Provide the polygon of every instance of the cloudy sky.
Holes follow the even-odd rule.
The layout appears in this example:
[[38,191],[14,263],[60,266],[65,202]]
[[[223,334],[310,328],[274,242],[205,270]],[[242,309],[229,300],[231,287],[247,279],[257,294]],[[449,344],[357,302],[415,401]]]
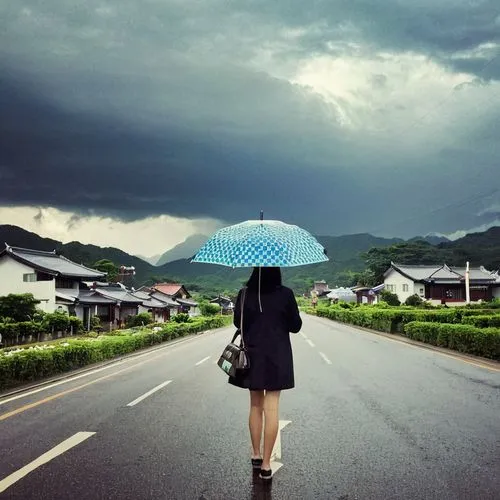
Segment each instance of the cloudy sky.
[[361,232],[406,237],[433,232],[450,234],[500,223],[500,7],[497,0],[274,0],[223,1],[217,0],[19,0],[0,4],[0,223],[11,223],[63,241],[78,239],[146,255],[159,254],[195,232],[210,232],[224,224],[255,218],[263,208],[267,217],[296,223],[316,234],[332,235]]

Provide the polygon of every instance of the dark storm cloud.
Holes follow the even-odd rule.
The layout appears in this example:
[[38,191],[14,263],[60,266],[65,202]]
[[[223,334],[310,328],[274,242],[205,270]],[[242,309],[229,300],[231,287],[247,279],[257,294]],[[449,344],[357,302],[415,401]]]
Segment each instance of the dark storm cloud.
[[[50,206],[71,210],[80,215],[105,214],[128,220],[164,213],[186,217],[214,217],[229,221],[251,218],[263,207],[270,216],[305,224],[316,232],[353,232],[390,224],[421,213],[423,232],[434,220],[420,207],[439,202],[442,182],[453,183],[457,199],[467,196],[467,186],[463,185],[472,163],[487,177],[497,163],[496,139],[486,133],[470,134],[458,154],[451,146],[431,155],[419,148],[408,152],[390,134],[382,139],[341,127],[339,113],[316,94],[258,70],[257,58],[270,47],[284,62],[320,54],[359,54],[358,44],[376,60],[379,51],[408,51],[426,55],[456,70],[473,72],[483,84],[500,75],[493,48],[499,40],[499,18],[495,2],[432,2],[311,1],[229,3],[215,0],[211,2],[53,1],[31,0],[22,4],[12,2],[0,5],[0,204]],[[378,71],[367,78],[375,91],[382,93],[388,84],[388,76]],[[486,178],[477,182],[478,191],[492,181]],[[449,211],[442,224],[454,226]],[[423,199],[408,195],[408,191],[422,193]],[[393,106],[404,111],[406,103],[398,102]],[[471,131],[492,129],[479,125]],[[494,123],[495,113],[484,122]]]

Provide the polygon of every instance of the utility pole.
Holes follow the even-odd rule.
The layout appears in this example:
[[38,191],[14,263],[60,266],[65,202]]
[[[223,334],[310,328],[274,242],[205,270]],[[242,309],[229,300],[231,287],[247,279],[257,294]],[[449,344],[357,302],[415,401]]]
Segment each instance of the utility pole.
[[467,260],[466,265],[465,281],[466,297],[466,304],[470,304],[470,276],[469,263]]

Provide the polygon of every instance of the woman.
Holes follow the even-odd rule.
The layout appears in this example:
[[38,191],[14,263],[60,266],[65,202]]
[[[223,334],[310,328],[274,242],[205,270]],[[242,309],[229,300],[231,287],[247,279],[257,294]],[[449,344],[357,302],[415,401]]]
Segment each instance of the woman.
[[[247,284],[243,310],[243,335],[251,367],[242,375],[228,378],[230,384],[250,390],[250,404],[249,427],[253,451],[251,461],[254,468],[260,469],[260,478],[267,479],[272,478],[271,463],[271,454],[277,437],[279,422],[279,403],[280,391],[293,388],[294,384],[293,358],[289,332],[298,333],[302,323],[297,304],[292,290],[282,285],[280,268],[255,268]],[[241,303],[243,289],[237,299],[234,314],[234,323],[237,328],[241,328]],[[261,455],[261,440],[264,415],[265,419],[263,455]]]

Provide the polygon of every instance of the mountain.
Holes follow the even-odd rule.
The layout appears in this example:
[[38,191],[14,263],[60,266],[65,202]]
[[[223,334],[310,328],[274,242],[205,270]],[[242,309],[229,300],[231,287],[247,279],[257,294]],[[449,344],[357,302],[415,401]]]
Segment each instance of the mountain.
[[202,234],[196,234],[187,238],[186,240],[167,251],[157,259],[155,265],[160,266],[177,260],[189,258],[196,254],[200,247],[205,244],[209,237]]
[[86,245],[79,242],[72,242],[65,244],[59,241],[48,238],[43,238],[36,234],[25,230],[19,227],[10,225],[0,225],[0,248],[3,249],[3,244],[6,243],[12,246],[16,246],[46,251],[55,251],[76,262],[92,267],[94,263],[101,259],[109,259],[118,266],[134,266],[136,270],[136,276],[126,283],[135,285],[151,277],[156,275],[156,268],[150,264],[117,248],[109,247],[104,248],[94,245]]
[[149,257],[147,257],[140,255],[135,255],[136,257],[141,259],[146,262],[152,265],[156,265],[156,264],[159,258],[160,260],[161,255],[160,254]]
[[[494,227],[484,232],[468,234],[463,238],[453,241],[445,241],[433,246],[419,238],[407,242],[398,238],[382,238],[367,234],[355,234],[339,236],[318,236],[317,238],[326,249],[330,259],[328,262],[283,270],[284,282],[298,292],[306,291],[314,280],[326,280],[330,286],[351,286],[356,279],[356,273],[363,272],[367,266],[361,255],[373,248],[397,257],[404,255],[406,259],[419,264],[418,258],[447,263],[451,265],[464,265],[467,260],[474,266],[483,265],[488,269],[495,270],[500,268],[500,227]],[[10,245],[49,251],[55,250],[73,261],[91,266],[100,259],[109,259],[117,265],[135,266],[136,276],[127,281],[127,285],[136,286],[162,281],[179,281],[184,283],[189,290],[209,296],[223,292],[233,294],[246,280],[250,273],[249,269],[232,269],[227,267],[204,264],[192,263],[190,258],[203,243],[200,235],[187,245],[178,245],[188,253],[189,258],[175,260],[159,266],[154,266],[138,257],[130,255],[116,248],[82,244],[78,242],[64,244],[55,240],[41,237],[16,226],[0,225],[0,246],[4,241]],[[392,248],[398,249],[402,243],[404,248],[392,254]],[[189,249],[190,244],[197,245],[193,251]]]
[[425,236],[421,237],[420,236],[412,238],[408,240],[409,242],[420,241],[424,241],[431,244],[432,245],[438,245],[442,243],[450,242],[451,240],[442,235],[431,233],[430,233]]

